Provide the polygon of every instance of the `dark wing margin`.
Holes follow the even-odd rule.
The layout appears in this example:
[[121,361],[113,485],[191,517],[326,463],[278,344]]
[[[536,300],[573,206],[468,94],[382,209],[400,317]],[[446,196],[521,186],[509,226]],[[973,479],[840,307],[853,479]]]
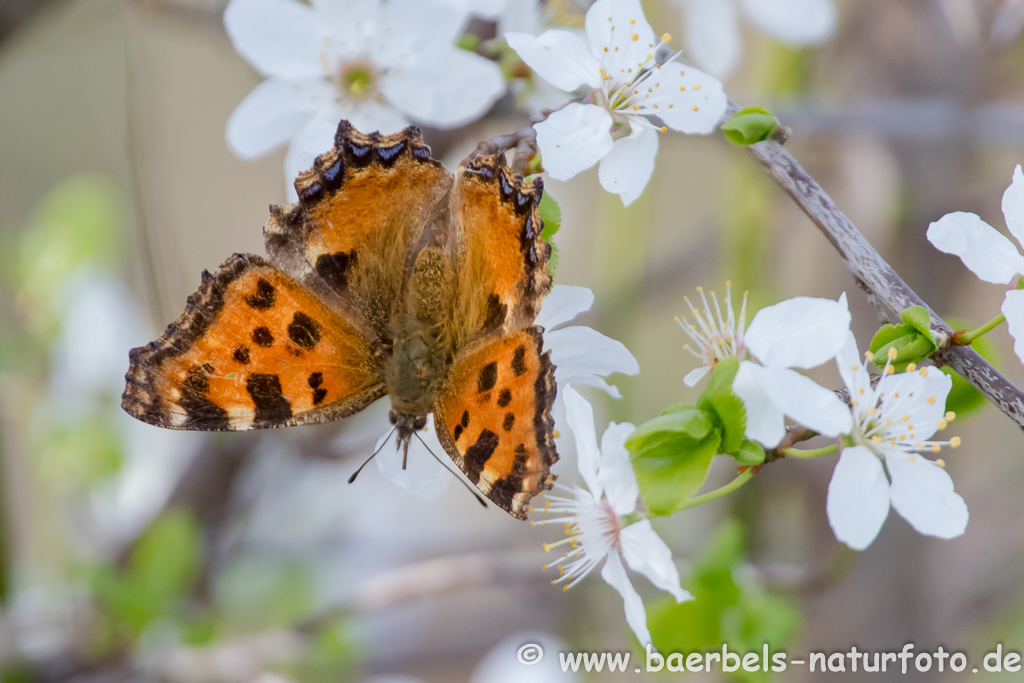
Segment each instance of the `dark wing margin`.
[[171,429],[214,431],[245,430],[325,422],[356,413],[385,394],[367,338],[321,303],[314,294],[259,256],[237,253],[225,261],[215,275],[204,271],[199,289],[189,297],[185,311],[157,340],[131,351],[122,402],[124,410],[141,421]]

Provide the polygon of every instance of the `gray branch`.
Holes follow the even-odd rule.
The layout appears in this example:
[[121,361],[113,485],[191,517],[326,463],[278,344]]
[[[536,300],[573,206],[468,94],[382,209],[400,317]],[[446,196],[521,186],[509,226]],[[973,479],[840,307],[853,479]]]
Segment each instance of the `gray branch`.
[[[912,306],[922,306],[930,312],[933,328],[951,337],[953,332],[886,262],[818,184],[783,146],[773,141],[764,141],[747,149],[804,211],[837,251],[857,283],[894,324],[899,322],[901,311]],[[935,363],[949,366],[959,373],[1024,430],[1024,392],[1008,380],[970,347],[949,346],[933,356]],[[725,117],[731,117],[739,108],[731,100]]]

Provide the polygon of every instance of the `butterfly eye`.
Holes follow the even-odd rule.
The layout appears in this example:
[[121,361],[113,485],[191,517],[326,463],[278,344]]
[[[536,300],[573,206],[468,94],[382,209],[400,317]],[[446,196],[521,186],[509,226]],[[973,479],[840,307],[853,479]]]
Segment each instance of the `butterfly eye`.
[[393,425],[397,424],[398,418],[397,414],[392,410],[393,411],[389,411],[389,419],[391,424]]
[[420,430],[424,428],[426,424],[426,416],[420,415],[422,416],[416,416],[414,422],[414,427],[416,430]]

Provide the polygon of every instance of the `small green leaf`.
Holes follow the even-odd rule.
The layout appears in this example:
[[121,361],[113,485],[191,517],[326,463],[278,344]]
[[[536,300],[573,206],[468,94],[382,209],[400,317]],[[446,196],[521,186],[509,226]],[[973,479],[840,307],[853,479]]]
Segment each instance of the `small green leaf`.
[[739,360],[735,357],[730,357],[718,363],[712,372],[710,380],[698,400],[697,406],[709,413],[721,435],[721,452],[731,454],[741,447],[746,425],[746,413],[743,403],[732,391],[732,385],[739,368]]
[[680,405],[676,411],[651,419],[639,426],[626,441],[627,448],[635,454],[681,439],[695,441],[703,439],[713,431],[713,424],[706,413],[693,405]]
[[906,308],[901,314],[901,318],[904,323],[912,326],[924,335],[931,336],[931,319],[927,310],[921,306],[915,306]]
[[744,439],[739,449],[732,453],[736,460],[742,464],[751,466],[760,464],[764,462],[766,455],[764,448],[755,442]]
[[924,333],[919,329],[920,319],[912,312],[911,317],[912,323],[902,323],[898,325],[883,325],[874,336],[868,348],[875,356],[875,364],[880,368],[884,367],[888,359],[889,348],[896,349],[896,356],[891,363],[896,372],[903,372],[909,363],[919,363],[934,353],[937,348],[926,325]]
[[471,52],[475,52],[480,44],[480,40],[477,35],[470,33],[465,33],[456,42],[456,46],[461,49]]
[[726,139],[735,144],[742,146],[748,146],[769,139],[778,126],[778,121],[770,111],[760,106],[743,107],[725,123],[720,126]]
[[682,435],[672,440],[667,440],[633,455],[632,459],[641,495],[649,514],[657,516],[669,515],[676,511],[704,485],[711,460],[718,453],[720,441],[717,433],[712,430],[704,439],[698,440]]
[[545,192],[542,197],[538,210],[543,223],[541,235],[551,246],[552,251],[548,263],[549,271],[553,276],[558,264],[559,258],[557,247],[551,239],[559,230],[562,218],[561,210],[558,204],[549,193]]

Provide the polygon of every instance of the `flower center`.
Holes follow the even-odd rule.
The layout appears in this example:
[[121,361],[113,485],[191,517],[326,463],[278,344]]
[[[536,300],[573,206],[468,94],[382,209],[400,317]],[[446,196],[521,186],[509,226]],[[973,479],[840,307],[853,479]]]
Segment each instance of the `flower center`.
[[724,303],[724,313],[714,292],[709,292],[710,296],[706,296],[702,288],[698,286],[697,290],[701,297],[702,309],[693,305],[685,296],[684,300],[691,311],[692,322],[685,316],[678,317],[677,322],[696,344],[696,350],[687,345],[684,348],[700,359],[703,365],[713,368],[721,361],[734,355],[741,358],[747,354],[744,339],[747,295],[745,291],[738,319],[735,315],[731,299],[731,282],[726,282],[727,291]]
[[338,88],[344,98],[354,100],[363,100],[375,98],[377,93],[376,84],[379,75],[375,67],[369,61],[358,61],[344,64],[341,68],[337,81]]

